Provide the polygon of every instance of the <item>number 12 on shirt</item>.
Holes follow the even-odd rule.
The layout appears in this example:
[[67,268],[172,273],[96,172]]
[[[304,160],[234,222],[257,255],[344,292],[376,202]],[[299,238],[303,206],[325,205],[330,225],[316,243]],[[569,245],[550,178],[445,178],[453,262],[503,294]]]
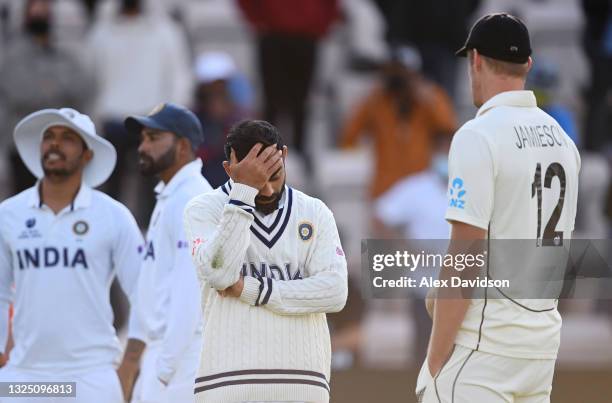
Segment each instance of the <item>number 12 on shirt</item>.
[[544,180],[544,188],[551,188],[552,180],[554,177],[558,177],[560,182],[560,189],[559,198],[550,218],[547,223],[544,230],[543,237],[541,232],[542,216],[542,171],[541,164],[537,163],[531,190],[531,197],[537,197],[538,210],[537,211],[537,232],[536,237],[538,246],[561,246],[563,243],[563,232],[556,231],[556,227],[562,212],[564,201],[566,185],[566,175],[562,165],[556,162],[549,164],[546,170]]

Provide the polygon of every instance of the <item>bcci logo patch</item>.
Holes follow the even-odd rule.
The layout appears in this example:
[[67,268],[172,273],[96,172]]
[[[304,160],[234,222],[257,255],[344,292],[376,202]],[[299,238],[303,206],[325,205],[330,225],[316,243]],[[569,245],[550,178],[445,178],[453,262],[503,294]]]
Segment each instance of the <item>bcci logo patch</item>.
[[87,233],[89,229],[89,224],[88,226],[87,222],[80,220],[82,221],[77,221],[73,226],[73,232],[78,235],[83,235]]
[[302,241],[308,241],[312,238],[313,232],[313,228],[311,224],[307,222],[302,222],[298,227],[298,232],[299,236]]
[[34,227],[36,223],[36,219],[35,218],[31,218],[27,220],[25,224],[27,228],[31,229],[32,228]]

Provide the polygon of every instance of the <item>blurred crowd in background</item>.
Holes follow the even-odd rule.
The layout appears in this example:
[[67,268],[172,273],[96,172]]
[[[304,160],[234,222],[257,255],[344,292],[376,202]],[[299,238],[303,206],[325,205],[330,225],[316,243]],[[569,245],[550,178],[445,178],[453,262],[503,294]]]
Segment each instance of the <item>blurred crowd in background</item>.
[[[278,126],[289,145],[288,183],[322,198],[336,214],[350,266],[351,288],[348,307],[341,314],[331,315],[335,367],[370,366],[401,367],[419,364],[424,356],[430,323],[418,295],[406,300],[370,300],[360,294],[360,239],[396,237],[434,239],[448,237],[448,227],[443,218],[446,205],[448,147],[454,131],[474,115],[465,63],[453,54],[461,46],[473,21],[487,12],[506,11],[521,17],[531,30],[535,63],[526,85],[535,92],[540,106],[555,118],[581,149],[582,167],[576,237],[603,238],[610,237],[612,135],[612,0],[70,0],[0,0],[0,199],[29,188],[35,181],[18,157],[11,137],[16,123],[30,112],[45,108],[72,107],[92,116],[99,133],[115,144],[118,154],[117,168],[102,190],[128,205],[144,230],[154,204],[153,183],[136,174],[137,142],[125,132],[122,122],[127,115],[146,114],[161,102],[175,102],[190,107],[202,121],[206,142],[197,152],[204,162],[203,174],[214,188],[228,180],[222,167],[224,136],[231,125],[245,118],[262,118]],[[591,364],[612,366],[612,310],[610,301],[582,300],[561,304],[566,315],[559,364]],[[593,331],[584,336],[585,325]],[[122,324],[121,308],[116,321]]]

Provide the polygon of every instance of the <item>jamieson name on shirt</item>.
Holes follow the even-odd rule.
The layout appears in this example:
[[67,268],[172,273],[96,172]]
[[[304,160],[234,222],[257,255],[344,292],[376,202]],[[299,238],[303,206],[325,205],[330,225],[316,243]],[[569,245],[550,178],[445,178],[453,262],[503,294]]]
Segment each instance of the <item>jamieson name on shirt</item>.
[[514,130],[516,135],[516,140],[515,144],[519,150],[527,147],[538,148],[560,146],[567,146],[566,140],[557,126],[553,125],[542,125],[530,126],[525,125],[521,126],[514,126]]

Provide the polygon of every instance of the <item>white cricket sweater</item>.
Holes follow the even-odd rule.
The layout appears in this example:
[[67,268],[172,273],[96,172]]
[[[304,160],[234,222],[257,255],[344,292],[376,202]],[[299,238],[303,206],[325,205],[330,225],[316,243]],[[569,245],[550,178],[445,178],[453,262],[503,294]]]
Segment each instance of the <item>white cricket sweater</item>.
[[[344,307],[347,296],[347,273],[346,262],[332,213],[321,201],[287,186],[279,208],[264,220],[253,210],[257,189],[231,181],[214,191],[194,198],[185,209],[184,223],[203,292],[204,318],[203,351],[195,387],[196,402],[216,403],[254,401],[292,401],[329,402],[331,345],[325,312],[339,312]],[[241,274],[245,275],[241,298],[222,297],[215,291],[225,289],[238,281]]]

